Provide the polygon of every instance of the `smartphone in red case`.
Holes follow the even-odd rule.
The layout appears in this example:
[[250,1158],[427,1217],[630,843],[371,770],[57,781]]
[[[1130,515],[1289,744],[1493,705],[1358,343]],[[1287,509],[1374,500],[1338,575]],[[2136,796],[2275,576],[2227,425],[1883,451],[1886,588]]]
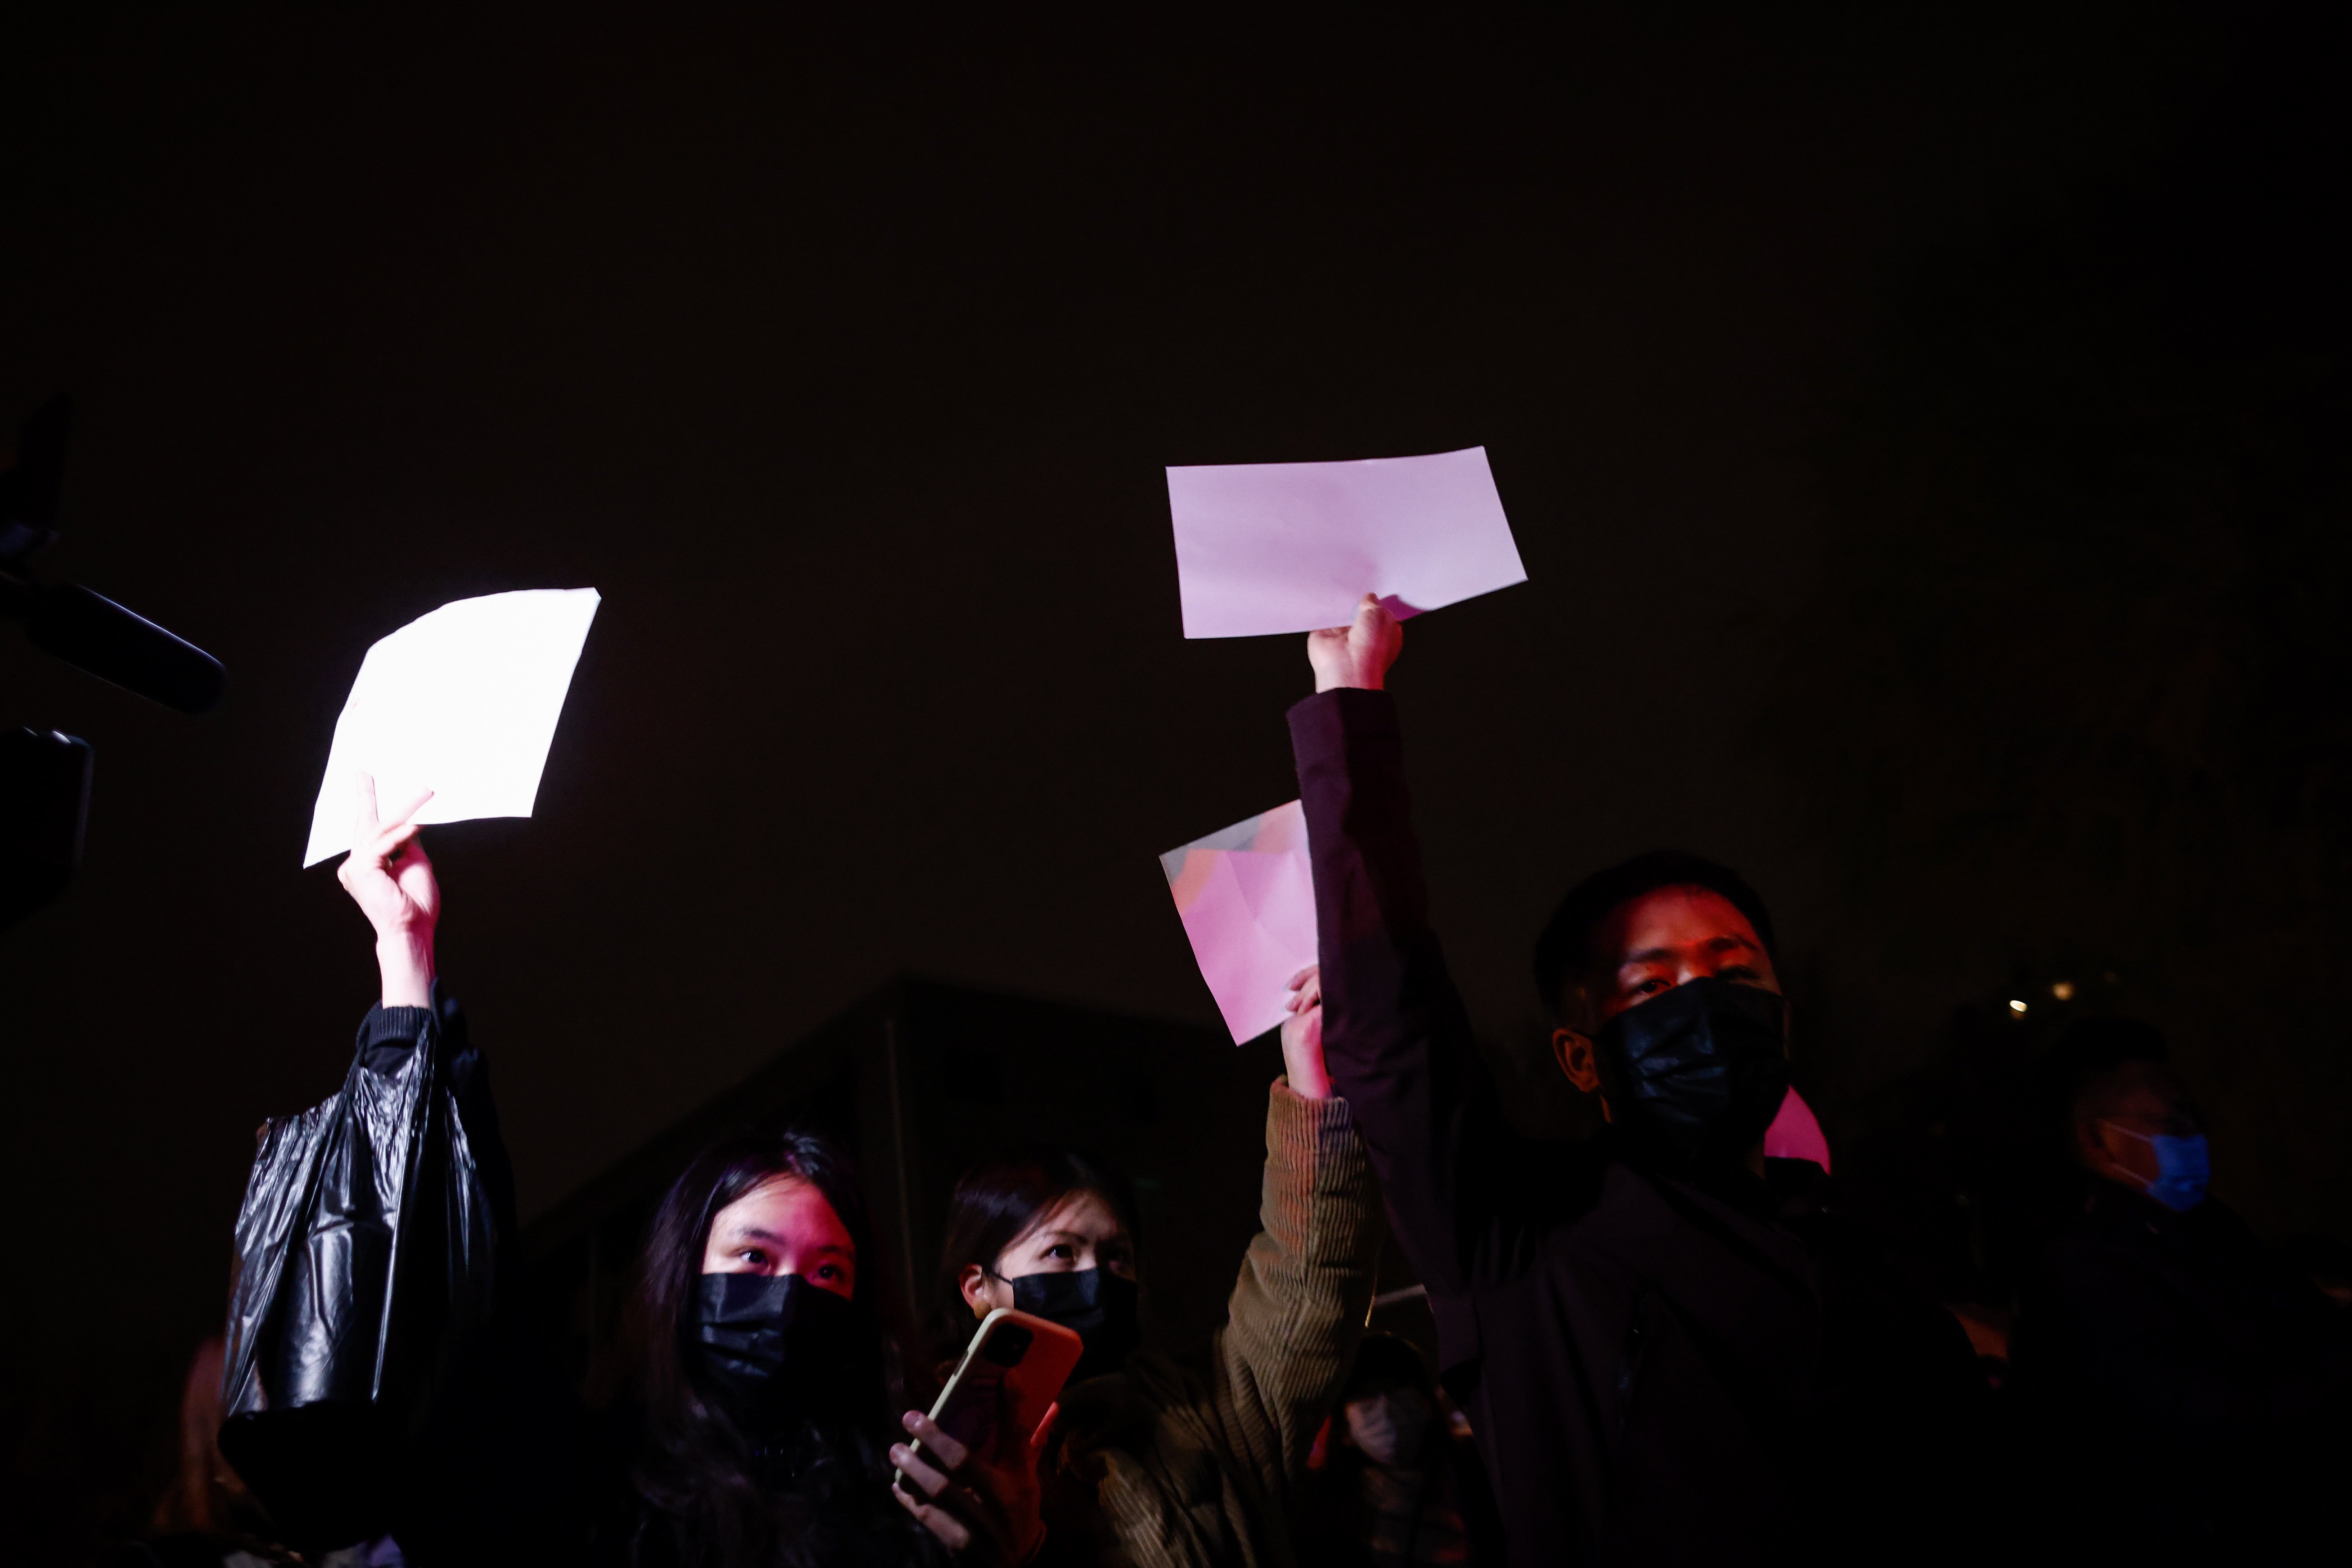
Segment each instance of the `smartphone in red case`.
[[991,1311],[981,1322],[968,1348],[929,1414],[933,1422],[971,1450],[985,1452],[996,1443],[1000,1421],[1010,1425],[1026,1442],[1041,1428],[1083,1350],[1081,1337],[1073,1331],[1029,1313],[1001,1308]]

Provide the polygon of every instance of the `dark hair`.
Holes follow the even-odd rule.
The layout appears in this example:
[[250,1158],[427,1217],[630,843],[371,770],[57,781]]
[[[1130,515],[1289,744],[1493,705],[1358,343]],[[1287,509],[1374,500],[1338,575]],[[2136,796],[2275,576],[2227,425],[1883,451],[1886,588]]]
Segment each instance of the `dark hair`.
[[[897,1431],[896,1413],[910,1407],[904,1354],[888,1304],[894,1298],[854,1166],[835,1143],[818,1133],[789,1130],[742,1133],[705,1150],[671,1185],[650,1225],[630,1319],[645,1442],[634,1477],[639,1496],[665,1520],[672,1539],[658,1555],[683,1563],[815,1563],[824,1559],[827,1540],[846,1532],[904,1536],[907,1517],[890,1500],[883,1455]],[[871,1363],[858,1406],[849,1417],[824,1428],[812,1423],[778,1466],[755,1451],[724,1401],[698,1382],[685,1355],[710,1226],[719,1212],[769,1181],[788,1176],[808,1181],[824,1197],[851,1237],[856,1254],[853,1353]]]
[[1774,953],[1775,937],[1764,901],[1739,875],[1721,864],[1679,851],[1653,850],[1589,876],[1574,887],[1558,906],[1537,942],[1532,962],[1535,980],[1544,1008],[1557,1016],[1571,977],[1581,977],[1592,966],[1594,935],[1609,915],[1630,900],[1666,888],[1695,886],[1720,894],[1748,919],[1769,956]]
[[1403,1386],[1416,1389],[1427,1396],[1434,1397],[1436,1384],[1420,1351],[1405,1339],[1391,1332],[1367,1333],[1360,1342],[1339,1400],[1343,1404],[1380,1386]]
[[2053,1117],[2062,1135],[2071,1140],[2071,1129],[2092,1100],[2107,1095],[2134,1063],[2164,1067],[2169,1060],[2169,1044],[2158,1027],[2138,1020],[2116,1016],[2094,1016],[2074,1021],[2038,1065],[2047,1113]]
[[960,1285],[963,1269],[973,1263],[992,1270],[997,1258],[1047,1212],[1075,1193],[1092,1193],[1102,1198],[1131,1237],[1136,1233],[1132,1205],[1126,1184],[1105,1166],[1066,1149],[1033,1150],[976,1164],[961,1174],[950,1197],[938,1278],[933,1352],[941,1363],[961,1357],[975,1323]]
[[2128,1061],[2168,1062],[2170,1046],[2158,1027],[2142,1021],[2120,1016],[2093,1016],[2074,1022],[2049,1052],[2048,1068],[2074,1074],[2107,1070]]

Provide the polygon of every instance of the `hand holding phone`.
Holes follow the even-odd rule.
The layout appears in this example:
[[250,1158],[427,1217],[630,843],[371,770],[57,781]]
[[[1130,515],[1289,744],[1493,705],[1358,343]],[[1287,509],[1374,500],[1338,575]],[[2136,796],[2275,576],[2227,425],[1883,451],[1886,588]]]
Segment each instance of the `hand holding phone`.
[[904,1421],[911,1441],[891,1449],[898,1467],[892,1484],[901,1504],[951,1552],[971,1545],[976,1530],[1005,1562],[1026,1562],[1042,1536],[1036,1461],[1061,1387],[1076,1363],[1083,1345],[1075,1331],[1028,1314],[1000,1308],[985,1318],[928,1417],[909,1411]]
[[964,1354],[929,1414],[931,1422],[971,1452],[992,1452],[999,1439],[1001,1421],[1024,1442],[1033,1442],[1083,1351],[1082,1340],[1075,1331],[1031,1314],[1000,1307],[983,1318]]

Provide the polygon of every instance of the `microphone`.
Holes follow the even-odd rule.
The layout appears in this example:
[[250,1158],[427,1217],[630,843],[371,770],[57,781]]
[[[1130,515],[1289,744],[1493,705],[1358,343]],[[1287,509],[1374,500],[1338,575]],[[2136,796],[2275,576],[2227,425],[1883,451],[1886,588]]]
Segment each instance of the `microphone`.
[[140,696],[193,716],[211,710],[225,691],[226,670],[211,655],[125,607],[79,584],[42,585],[23,563],[59,537],[65,456],[73,415],[70,399],[60,394],[26,418],[19,428],[11,462],[0,469],[0,614],[26,620],[35,647]]
[[[23,421],[12,444],[0,437],[0,617],[23,619],[35,647],[138,695],[191,715],[212,710],[224,693],[226,673],[214,657],[119,604],[79,584],[44,585],[25,563],[59,538],[65,457],[72,414],[70,400],[60,395]],[[94,755],[87,741],[55,731],[0,729],[0,928],[5,928],[58,897],[72,879],[82,858]]]
[[82,858],[92,767],[92,750],[85,741],[57,731],[0,729],[0,928],[5,928],[58,896],[72,879]]
[[26,621],[33,645],[93,675],[184,714],[202,714],[215,706],[226,689],[224,666],[204,650],[128,609],[81,585],[68,584],[39,589]]
[[69,396],[59,394],[26,418],[16,435],[11,461],[0,472],[0,570],[13,566],[55,541],[58,532],[65,452],[71,424],[72,405]]

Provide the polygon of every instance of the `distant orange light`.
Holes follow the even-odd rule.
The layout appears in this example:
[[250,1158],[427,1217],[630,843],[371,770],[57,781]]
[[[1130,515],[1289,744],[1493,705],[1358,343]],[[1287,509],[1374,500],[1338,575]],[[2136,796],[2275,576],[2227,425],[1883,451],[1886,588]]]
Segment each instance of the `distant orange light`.
[[2052,993],[2054,998],[2061,1002],[2071,1001],[2076,989],[2072,981],[2062,981],[2053,984]]

